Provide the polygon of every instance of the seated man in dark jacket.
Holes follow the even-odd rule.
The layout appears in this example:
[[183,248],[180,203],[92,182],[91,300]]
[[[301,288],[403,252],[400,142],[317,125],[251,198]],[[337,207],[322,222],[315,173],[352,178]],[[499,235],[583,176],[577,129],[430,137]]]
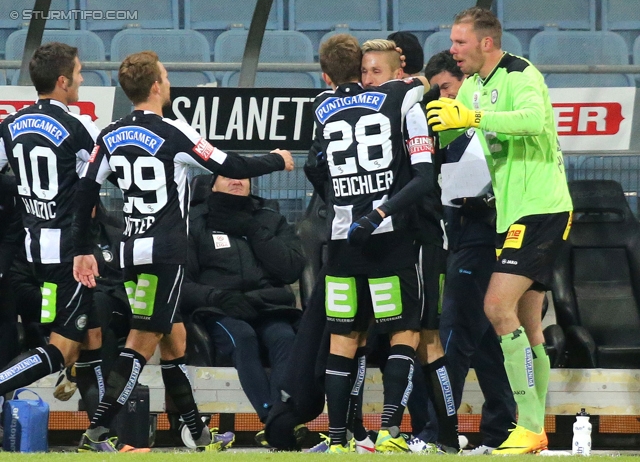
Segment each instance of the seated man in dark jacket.
[[[182,306],[183,315],[191,313],[194,321],[205,326],[216,348],[220,353],[231,356],[244,391],[264,424],[273,401],[278,399],[286,366],[295,336],[294,326],[301,312],[296,306],[295,296],[288,285],[299,279],[305,263],[300,242],[294,228],[275,210],[266,206],[264,199],[250,195],[250,183],[248,179],[238,180],[216,176],[211,195],[205,203],[193,208],[190,213],[190,243]],[[271,373],[269,378],[262,365],[261,351],[267,350]],[[266,446],[263,430],[256,435],[256,442]]]

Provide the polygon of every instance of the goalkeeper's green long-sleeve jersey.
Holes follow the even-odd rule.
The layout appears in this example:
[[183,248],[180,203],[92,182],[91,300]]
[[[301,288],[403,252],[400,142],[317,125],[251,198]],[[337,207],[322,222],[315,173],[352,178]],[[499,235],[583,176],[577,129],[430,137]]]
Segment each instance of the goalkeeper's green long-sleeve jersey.
[[467,107],[484,111],[479,128],[479,134],[483,134],[487,144],[486,159],[488,163],[496,198],[497,218],[497,229],[499,233],[506,232],[511,224],[524,216],[572,211],[572,204],[567,185],[562,154],[559,144],[552,107],[543,76],[530,62],[520,57],[505,53],[497,66],[484,80],[477,74],[465,79],[456,98]]

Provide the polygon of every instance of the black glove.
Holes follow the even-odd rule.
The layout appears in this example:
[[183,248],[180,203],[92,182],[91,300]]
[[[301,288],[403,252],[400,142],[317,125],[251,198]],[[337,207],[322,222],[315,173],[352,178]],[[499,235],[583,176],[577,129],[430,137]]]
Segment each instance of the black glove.
[[475,197],[467,197],[452,199],[450,203],[460,206],[460,211],[462,215],[474,218],[482,217],[486,213],[495,209],[495,195],[488,193],[484,195]]
[[373,211],[352,223],[348,231],[347,240],[350,245],[358,247],[363,245],[377,228],[383,220],[383,218],[375,208]]
[[237,319],[249,322],[254,320],[259,316],[258,312],[249,301],[245,295],[237,291],[214,290],[209,297],[209,303],[213,306],[219,308],[228,316]]
[[430,88],[424,95],[422,102],[422,104],[426,105],[428,103],[432,101],[437,100],[440,98],[440,89],[438,84],[433,84]]

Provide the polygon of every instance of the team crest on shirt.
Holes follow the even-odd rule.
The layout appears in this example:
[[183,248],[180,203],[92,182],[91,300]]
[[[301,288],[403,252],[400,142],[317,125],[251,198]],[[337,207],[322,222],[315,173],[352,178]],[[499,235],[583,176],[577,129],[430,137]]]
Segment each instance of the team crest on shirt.
[[85,313],[77,318],[75,322],[77,329],[82,331],[83,330],[85,329],[87,322],[87,316]]
[[476,91],[477,92],[474,92],[472,99],[472,105],[474,110],[479,110],[480,108],[480,93]]
[[103,248],[102,253],[103,257],[105,261],[105,262],[109,262],[113,261],[113,254],[111,251],[104,249]]
[[493,89],[491,93],[491,103],[494,104],[495,104],[498,98],[498,91],[497,89]]

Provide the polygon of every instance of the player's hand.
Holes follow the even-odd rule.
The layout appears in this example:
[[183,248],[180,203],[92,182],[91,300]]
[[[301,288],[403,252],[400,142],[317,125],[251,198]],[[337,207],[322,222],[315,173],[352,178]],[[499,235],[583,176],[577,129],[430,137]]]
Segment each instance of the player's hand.
[[438,84],[434,84],[430,86],[429,90],[425,93],[422,101],[427,103],[438,100],[440,96],[440,88]]
[[95,277],[99,276],[97,261],[93,255],[79,255],[74,257],[73,270],[73,275],[76,281],[89,288],[93,288],[96,286]]
[[395,50],[399,53],[400,56],[401,66],[403,69],[406,65],[406,57],[403,53],[403,51],[401,47],[396,46]]
[[426,107],[428,123],[435,132],[452,129],[464,129],[472,127],[478,127],[484,112],[479,110],[475,111],[467,108],[457,100],[443,97],[436,101],[429,102]]
[[384,218],[378,211],[376,208],[374,210],[351,224],[347,236],[347,240],[350,245],[357,247],[364,245],[373,232],[377,229]]
[[292,171],[294,168],[294,161],[290,151],[286,150],[276,149],[270,152],[280,155],[284,160],[285,164],[285,170],[288,171]]

